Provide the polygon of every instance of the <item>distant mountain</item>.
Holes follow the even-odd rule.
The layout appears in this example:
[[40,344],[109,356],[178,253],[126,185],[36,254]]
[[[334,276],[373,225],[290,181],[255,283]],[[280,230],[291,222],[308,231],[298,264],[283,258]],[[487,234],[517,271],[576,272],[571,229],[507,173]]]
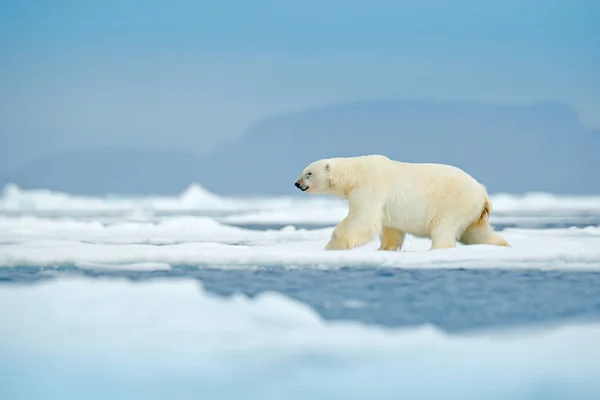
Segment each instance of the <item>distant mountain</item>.
[[230,195],[259,194],[296,194],[293,183],[304,166],[317,158],[380,153],[403,161],[451,163],[465,169],[485,184],[491,192],[507,192],[518,193],[536,191],[577,194],[600,193],[600,132],[584,130],[571,107],[556,103],[545,103],[530,105],[508,105],[466,102],[390,101],[371,101],[330,106],[275,116],[259,121],[248,129],[239,140],[223,145],[208,155],[201,156],[180,152],[147,152],[123,149],[100,149],[47,157],[0,178],[0,183],[15,182],[24,188],[48,188],[76,193],[96,194],[110,192],[116,193],[159,194],[181,192],[189,183],[198,182],[213,192]]
[[180,193],[198,178],[199,157],[195,154],[175,151],[144,151],[126,148],[94,148],[43,157],[21,169],[0,175],[2,185],[12,182],[18,184],[22,189],[44,188],[76,194],[99,195],[108,193],[121,194],[167,194]]
[[450,163],[463,168],[486,184],[490,190],[511,192],[546,191],[561,193],[600,193],[600,134],[583,129],[573,109],[562,104],[548,103],[525,106],[519,105],[502,105],[462,102],[392,101],[374,101],[337,105],[277,116],[260,121],[249,129],[238,142],[219,148],[208,156],[212,164],[227,170],[230,160],[241,160],[245,171],[231,171],[227,180],[222,182],[208,178],[202,181],[209,189],[218,189],[222,193],[288,193],[291,185],[306,164],[316,159],[325,157],[379,154],[404,161]]

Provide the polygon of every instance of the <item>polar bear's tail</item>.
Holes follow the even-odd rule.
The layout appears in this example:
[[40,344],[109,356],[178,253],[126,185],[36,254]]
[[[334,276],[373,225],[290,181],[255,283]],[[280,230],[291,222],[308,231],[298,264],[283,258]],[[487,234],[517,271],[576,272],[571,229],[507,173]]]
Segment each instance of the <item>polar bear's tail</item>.
[[479,219],[478,222],[483,222],[488,223],[486,222],[490,220],[489,219],[491,212],[491,204],[488,197],[486,196],[483,208]]
[[489,244],[509,247],[510,245],[498,233],[494,232],[493,227],[489,224],[489,220],[491,213],[491,202],[486,194],[484,203],[479,218],[470,225],[460,238],[460,241],[465,244]]
[[491,204],[487,195],[486,195],[482,210],[477,220],[474,221],[467,229],[467,231],[470,231],[482,229],[488,226],[489,220],[491,213]]

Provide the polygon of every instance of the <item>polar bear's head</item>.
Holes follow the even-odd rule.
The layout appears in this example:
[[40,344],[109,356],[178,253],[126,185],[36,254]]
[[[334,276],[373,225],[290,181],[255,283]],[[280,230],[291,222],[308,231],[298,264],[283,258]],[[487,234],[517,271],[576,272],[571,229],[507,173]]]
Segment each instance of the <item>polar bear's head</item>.
[[356,189],[366,184],[371,186],[375,180],[381,179],[381,174],[385,174],[391,162],[386,156],[378,155],[366,155],[368,156],[346,157],[337,157],[319,160],[312,163],[305,168],[295,184],[298,189],[313,194],[327,194],[336,196],[346,198]]
[[321,194],[331,192],[331,181],[330,176],[332,164],[331,160],[323,159],[312,163],[304,169],[301,175],[295,183],[295,185],[299,190],[314,194]]

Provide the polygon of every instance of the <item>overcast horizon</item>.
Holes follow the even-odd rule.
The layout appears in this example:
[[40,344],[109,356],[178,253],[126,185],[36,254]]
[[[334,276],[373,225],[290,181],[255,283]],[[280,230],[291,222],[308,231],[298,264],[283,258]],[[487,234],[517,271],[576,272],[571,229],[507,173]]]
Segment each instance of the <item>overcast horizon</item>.
[[0,123],[0,171],[21,167],[41,157],[80,148],[121,147],[207,152],[219,144],[240,137],[254,122],[280,113],[358,101],[386,99],[408,99],[518,103],[558,102],[572,107],[585,128],[600,130],[600,3],[592,1],[492,1],[483,3],[472,0],[410,2],[377,0],[366,3],[355,1],[328,1],[278,2],[259,0],[251,3],[182,1],[178,2],[107,1],[102,3],[74,0],[24,3],[10,0],[0,3]]

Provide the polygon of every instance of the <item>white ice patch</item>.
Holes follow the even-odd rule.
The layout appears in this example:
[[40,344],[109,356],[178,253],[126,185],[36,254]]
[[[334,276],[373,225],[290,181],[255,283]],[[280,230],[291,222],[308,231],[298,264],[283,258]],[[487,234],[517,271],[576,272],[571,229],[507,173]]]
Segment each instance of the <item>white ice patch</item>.
[[289,210],[308,201],[312,205],[322,208],[326,208],[332,204],[338,205],[343,203],[338,200],[325,198],[303,199],[282,197],[254,198],[236,198],[220,196],[212,193],[197,184],[191,185],[178,196],[161,196],[127,197],[112,195],[101,197],[79,196],[43,189],[37,190],[23,190],[14,184],[10,184],[5,186],[0,197],[0,211],[9,212],[60,212],[64,215],[75,214],[80,215],[93,214],[104,211],[113,212],[128,212],[135,216],[144,218],[156,212],[224,211],[270,210],[277,209]]
[[225,299],[209,295],[196,283],[171,280],[135,283],[119,280],[77,278],[26,285],[2,286],[0,296],[0,372],[3,382],[0,388],[1,398],[56,399],[74,398],[97,399],[168,398],[237,399],[395,399],[399,398],[522,399],[540,398],[565,399],[600,399],[600,324],[539,328],[533,331],[450,336],[428,326],[406,329],[387,329],[350,322],[326,322],[308,307],[279,294],[265,293],[252,300],[240,295]]
[[[408,237],[402,252],[377,252],[377,239],[362,248],[344,252],[325,252],[324,248],[333,228],[348,212],[344,201],[316,197],[301,199],[284,198],[236,199],[217,196],[195,184],[179,196],[132,198],[90,197],[74,196],[42,190],[24,191],[10,184],[0,199],[0,266],[51,266],[72,265],[88,268],[161,269],[177,266],[249,267],[267,266],[335,268],[342,266],[373,266],[435,268],[466,268],[513,267],[554,269],[561,268],[600,269],[600,229],[596,227],[557,229],[508,229],[501,232],[512,248],[489,246],[463,246],[453,249],[429,252],[430,240]],[[493,195],[494,209],[491,222],[507,221],[518,222],[524,226],[553,222],[598,224],[600,217],[600,196],[573,197],[534,194],[522,196]],[[293,226],[260,231],[225,225],[224,221],[237,222],[329,225],[326,229],[311,230],[297,229]],[[98,210],[123,212],[106,218],[97,214]],[[191,215],[217,209],[222,216]],[[53,215],[44,215],[43,210],[54,211]]]
[[579,196],[559,195],[544,193],[537,193],[533,192],[523,195],[515,195],[503,193],[493,194],[491,198],[494,210],[505,212],[526,211],[533,211],[538,212],[542,211],[551,212],[561,211],[564,212],[585,211],[600,212],[600,195]]
[[[268,225],[336,225],[348,214],[348,208],[346,204],[332,204],[325,208],[316,207],[309,204],[298,204],[295,209],[268,210],[245,212],[241,212],[217,218],[221,222],[240,225],[250,224],[267,226]],[[538,227],[550,224],[594,224],[600,221],[600,209],[578,210],[573,211],[563,210],[551,211],[542,209],[534,211],[522,210],[511,212],[493,210],[490,222],[494,224],[516,224],[520,226]]]
[[143,272],[154,271],[167,271],[172,269],[170,265],[164,263],[152,262],[143,262],[127,264],[106,264],[98,263],[82,262],[78,262],[74,265],[78,268],[82,270],[110,270]]
[[0,216],[0,242],[19,243],[46,239],[66,241],[77,241],[101,244],[150,244],[159,245],[192,242],[210,242],[232,244],[247,242],[254,244],[273,244],[284,242],[303,240],[323,237],[322,231],[297,230],[293,227],[287,227],[280,230],[265,230],[261,231],[245,229],[222,224],[209,217],[188,217],[184,216],[164,218],[154,222],[148,221],[103,223],[71,218],[44,218],[27,216],[19,217],[12,217]]
[[[335,213],[335,220],[346,213],[346,202],[338,199],[322,196],[301,196],[254,198],[236,198],[221,196],[210,192],[198,184],[191,185],[181,194],[174,196],[125,197],[110,195],[102,197],[79,196],[47,190],[23,190],[13,183],[4,187],[0,196],[0,211],[38,212],[43,211],[61,211],[65,213],[86,211],[90,212],[107,211],[126,211],[143,215],[154,212],[199,211],[213,210],[220,211],[244,211],[253,213],[231,218],[247,222],[262,221],[270,212],[272,221],[294,218],[306,218],[314,221],[331,220],[330,212]],[[517,212],[521,211],[532,212],[600,212],[600,196],[566,196],[543,193],[531,193],[523,195],[491,194],[494,212]],[[284,218],[285,212],[291,213]],[[298,222],[307,222],[302,219]]]
[[202,209],[226,207],[231,206],[227,199],[211,193],[198,185],[192,185],[178,196],[169,197],[125,198],[118,196],[93,197],[87,196],[77,196],[45,189],[31,190],[22,190],[17,185],[9,184],[4,187],[0,203],[0,210],[70,210],[137,209],[145,206],[150,208],[177,209],[195,208]]
[[67,265],[78,265],[116,268],[143,263],[157,263],[161,266],[204,266],[209,267],[230,266],[269,266],[335,268],[343,266],[371,266],[435,268],[488,268],[492,267],[558,269],[600,269],[600,227],[553,229],[506,229],[501,234],[513,246],[509,248],[493,246],[459,246],[454,249],[429,251],[431,241],[408,236],[402,252],[377,252],[378,243],[377,239],[365,246],[351,251],[324,251],[333,227],[314,230],[298,230],[292,227],[276,230],[259,231],[223,225],[207,217],[180,217],[166,218],[159,222],[127,222],[108,225],[71,219],[50,219],[35,217],[0,217],[0,235],[4,242],[0,249],[0,267],[31,266],[47,267]]

